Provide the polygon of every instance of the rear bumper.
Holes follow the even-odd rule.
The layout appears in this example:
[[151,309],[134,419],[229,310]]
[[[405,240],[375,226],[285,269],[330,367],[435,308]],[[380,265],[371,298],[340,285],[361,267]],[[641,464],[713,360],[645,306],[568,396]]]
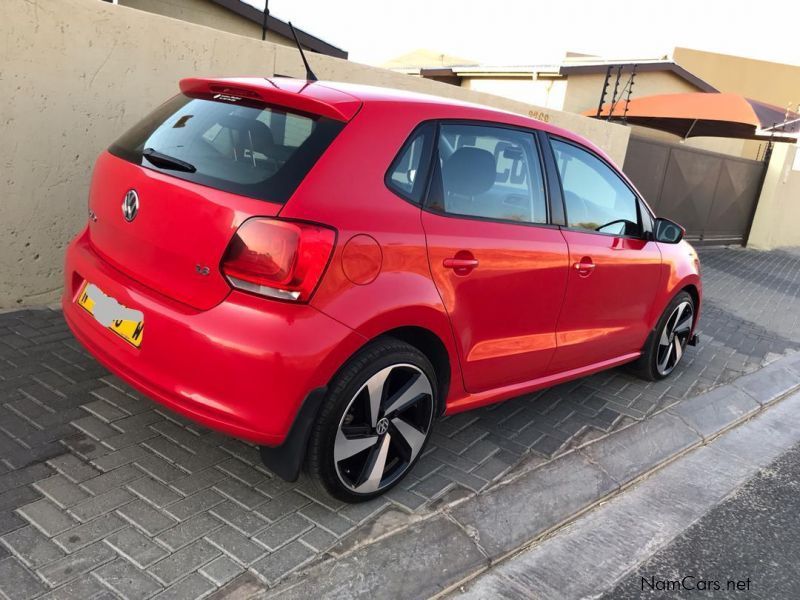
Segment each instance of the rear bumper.
[[[206,311],[199,311],[173,301],[137,283],[102,260],[92,249],[84,232],[71,243],[66,253],[64,294],[62,304],[65,319],[76,337],[98,361],[119,377],[152,399],[210,428],[263,445],[278,446],[284,442],[303,400],[311,390],[326,385],[337,369],[365,341],[357,333],[310,306],[271,301],[233,291],[218,305]],[[73,300],[86,279],[124,305],[143,312],[144,324],[141,346],[137,349],[100,324]]]

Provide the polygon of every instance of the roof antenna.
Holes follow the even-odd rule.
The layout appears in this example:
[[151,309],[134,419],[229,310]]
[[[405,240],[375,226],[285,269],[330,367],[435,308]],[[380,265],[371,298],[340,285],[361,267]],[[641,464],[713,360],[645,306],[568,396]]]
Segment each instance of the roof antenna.
[[290,28],[295,42],[299,51],[304,64],[306,69],[306,79],[309,81],[318,81],[318,79],[312,70],[307,60],[301,45],[300,44],[298,39],[294,28],[290,20],[288,24]]

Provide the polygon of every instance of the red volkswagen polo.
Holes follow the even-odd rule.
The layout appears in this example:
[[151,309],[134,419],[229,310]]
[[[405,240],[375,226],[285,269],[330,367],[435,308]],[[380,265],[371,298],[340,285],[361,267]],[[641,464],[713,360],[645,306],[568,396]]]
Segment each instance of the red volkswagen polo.
[[630,362],[649,380],[669,376],[694,340],[701,295],[698,258],[677,224],[655,217],[630,182],[597,147],[570,132],[520,116],[438,98],[384,89],[286,79],[194,79],[180,81],[180,92],[114,143],[96,162],[90,193],[87,226],[70,245],[66,256],[64,314],[74,334],[101,363],[152,399],[209,427],[260,444],[266,466],[292,481],[303,467],[334,496],[347,501],[367,500],[395,486],[421,456],[437,417],[474,408]]

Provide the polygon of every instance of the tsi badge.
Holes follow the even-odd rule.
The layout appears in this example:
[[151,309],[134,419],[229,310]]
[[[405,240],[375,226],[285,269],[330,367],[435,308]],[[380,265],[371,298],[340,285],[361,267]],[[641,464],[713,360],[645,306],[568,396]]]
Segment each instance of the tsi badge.
[[139,198],[137,192],[131,188],[125,195],[122,205],[122,209],[123,215],[126,221],[129,222],[133,221],[137,216],[139,208]]

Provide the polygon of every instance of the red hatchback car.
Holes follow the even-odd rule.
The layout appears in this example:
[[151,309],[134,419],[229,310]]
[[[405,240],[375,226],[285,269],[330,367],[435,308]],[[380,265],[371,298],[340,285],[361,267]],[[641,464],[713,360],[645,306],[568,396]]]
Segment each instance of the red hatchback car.
[[303,467],[334,496],[350,502],[370,499],[397,484],[421,455],[436,419],[633,361],[646,379],[669,376],[693,341],[701,297],[699,261],[677,224],[655,217],[634,187],[601,150],[572,133],[520,116],[434,97],[369,87],[278,78],[194,79],[181,80],[179,93],[114,143],[97,161],[91,186],[88,225],[68,247],[65,270],[64,315],[76,337],[106,367],[151,398],[203,425],[260,444],[265,464],[278,475],[294,481]]

